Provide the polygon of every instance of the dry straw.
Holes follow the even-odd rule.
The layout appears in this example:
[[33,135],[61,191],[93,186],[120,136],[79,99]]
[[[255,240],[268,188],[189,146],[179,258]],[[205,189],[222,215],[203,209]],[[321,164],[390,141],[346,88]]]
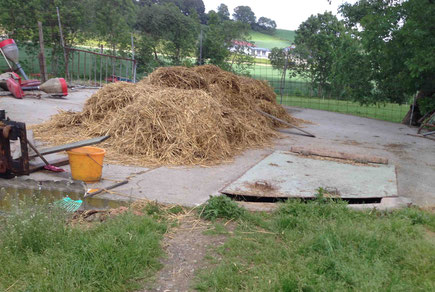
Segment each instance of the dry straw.
[[278,134],[273,129],[283,125],[260,114],[255,110],[259,109],[292,123],[297,123],[276,101],[275,93],[266,82],[238,76],[210,65],[192,68],[178,67],[160,68],[136,84],[121,82],[106,85],[87,100],[82,112],[62,112],[52,117],[50,121],[34,127],[35,137],[57,144],[74,141],[101,135],[112,135],[102,146],[106,148],[108,161],[128,164],[143,165],[209,165],[231,160],[234,155],[250,147],[257,147],[265,145]]

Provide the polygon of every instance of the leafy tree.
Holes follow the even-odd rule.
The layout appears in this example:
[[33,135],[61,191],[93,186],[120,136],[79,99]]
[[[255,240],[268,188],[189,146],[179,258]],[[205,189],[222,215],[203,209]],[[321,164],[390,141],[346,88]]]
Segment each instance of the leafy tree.
[[[142,34],[142,38],[148,41],[147,44],[152,51],[153,52],[155,61],[160,62],[158,55],[158,47],[160,42],[164,37],[166,27],[162,19],[164,7],[160,5],[148,5],[144,4],[140,9],[138,13],[137,20],[135,27]],[[143,52],[147,52],[146,48]]]
[[340,45],[340,37],[344,32],[344,25],[333,15],[329,12],[324,13],[311,16],[301,24],[296,32],[295,41],[295,56],[299,59],[298,64],[298,72],[310,78],[313,85],[317,86],[321,96],[331,90],[331,80],[332,68],[334,61],[334,57],[333,53]]
[[199,24],[198,19],[195,19],[195,13],[189,17],[182,13],[178,7],[171,3],[169,4],[145,6],[140,10],[135,28],[147,35],[151,43],[150,45],[154,53],[155,60],[158,60],[157,52],[160,51],[172,59],[176,64],[180,64],[182,58],[189,55],[193,51],[196,46]]
[[256,21],[256,17],[254,12],[253,12],[249,6],[237,6],[234,10],[233,16],[236,21],[240,21],[241,22],[246,23],[252,26],[255,25]]
[[103,1],[99,0],[93,0],[93,6],[94,16],[93,20],[95,36],[102,41],[106,41],[112,49],[114,54],[117,46],[118,46],[122,49],[126,47],[130,44],[130,36],[135,20],[135,7],[132,0],[107,0]]
[[370,66],[370,61],[369,57],[363,48],[360,41],[355,36],[353,31],[347,31],[340,35],[339,41],[332,53],[333,61],[329,80],[332,94],[336,97],[358,101],[362,104],[368,104],[373,103],[375,91],[371,77],[372,73]]
[[228,20],[222,20],[217,12],[210,11],[208,25],[204,30],[203,51],[203,58],[207,60],[209,63],[214,64],[226,70],[231,70],[235,68],[234,64],[239,60],[236,56],[230,52],[229,47],[233,46],[233,40],[246,40],[249,36],[249,25],[240,22],[236,22]]
[[275,47],[273,48],[272,48],[271,52],[268,57],[270,61],[273,68],[282,72],[285,69],[294,69],[296,65],[296,59],[294,55],[293,50],[295,48],[281,48]]
[[[435,23],[434,19],[435,11],[435,4],[429,0],[390,1],[386,0],[361,0],[353,4],[346,4],[341,7],[341,12],[345,17],[346,22],[349,27],[359,28],[358,35],[364,48],[370,59],[371,77],[376,86],[376,93],[374,101],[386,101],[402,103],[407,101],[418,91],[416,111],[413,115],[413,124],[423,114],[418,107],[418,103],[431,101],[435,109]],[[409,112],[403,122],[409,122],[410,114]]]
[[221,20],[230,20],[230,13],[227,5],[226,5],[222,3],[217,8],[217,13]]
[[274,34],[276,30],[276,26],[277,26],[275,21],[271,19],[264,17],[260,17],[258,20],[258,21],[254,27],[254,29],[260,32],[273,35]]

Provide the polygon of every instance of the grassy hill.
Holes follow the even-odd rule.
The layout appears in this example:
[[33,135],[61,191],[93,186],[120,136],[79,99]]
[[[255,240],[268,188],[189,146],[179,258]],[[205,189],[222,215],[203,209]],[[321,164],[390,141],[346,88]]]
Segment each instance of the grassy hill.
[[289,46],[293,42],[295,33],[294,31],[279,29],[277,29],[275,34],[273,35],[264,34],[256,31],[250,31],[251,38],[257,47],[272,49],[274,47],[278,47],[283,48]]
[[295,31],[280,29],[276,29],[275,36],[281,39],[289,41],[291,44],[294,40],[295,34]]

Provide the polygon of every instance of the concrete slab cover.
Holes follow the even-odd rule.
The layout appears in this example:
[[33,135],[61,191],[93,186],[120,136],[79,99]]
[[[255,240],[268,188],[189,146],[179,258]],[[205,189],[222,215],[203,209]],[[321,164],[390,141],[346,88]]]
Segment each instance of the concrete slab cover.
[[293,197],[314,198],[319,186],[343,198],[377,198],[398,196],[395,168],[393,165],[382,165],[378,164],[358,165],[327,160],[321,160],[295,155],[285,151],[275,151],[249,170],[238,179],[223,189],[221,193],[228,194],[246,196],[279,197]]

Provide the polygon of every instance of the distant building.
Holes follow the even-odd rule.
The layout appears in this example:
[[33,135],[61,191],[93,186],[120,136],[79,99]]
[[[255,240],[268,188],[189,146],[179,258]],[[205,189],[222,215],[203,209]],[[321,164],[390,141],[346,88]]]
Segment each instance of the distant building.
[[260,48],[249,42],[243,41],[234,40],[233,42],[232,40],[232,46],[228,49],[232,52],[240,51],[241,50],[245,53],[257,58],[263,58],[267,59],[271,52],[269,49],[265,48]]

